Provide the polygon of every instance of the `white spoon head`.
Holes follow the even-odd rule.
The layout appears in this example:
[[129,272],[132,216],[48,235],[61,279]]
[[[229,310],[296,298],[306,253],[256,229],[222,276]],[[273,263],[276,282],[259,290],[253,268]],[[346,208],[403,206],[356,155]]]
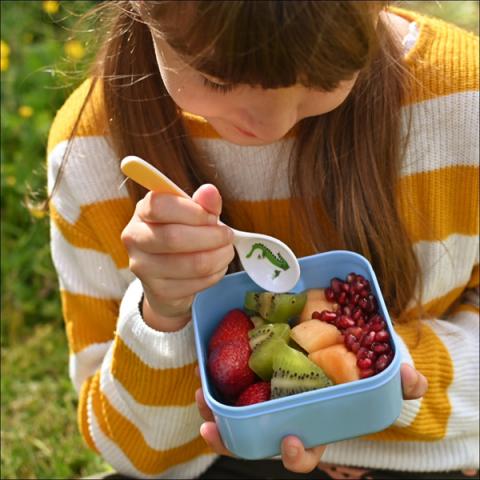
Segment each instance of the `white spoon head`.
[[254,282],[264,289],[276,293],[283,293],[292,290],[298,282],[300,275],[300,268],[297,258],[288,246],[277,240],[270,237],[258,234],[252,234],[252,238],[243,238],[236,242],[237,253],[244,269]]

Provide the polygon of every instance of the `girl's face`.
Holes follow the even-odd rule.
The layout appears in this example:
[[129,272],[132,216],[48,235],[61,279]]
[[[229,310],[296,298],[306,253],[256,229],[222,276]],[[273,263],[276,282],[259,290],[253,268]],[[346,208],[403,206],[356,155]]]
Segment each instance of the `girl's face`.
[[168,92],[176,104],[183,110],[204,117],[224,140],[240,145],[249,146],[262,145],[272,143],[282,138],[302,119],[327,113],[340,105],[346,98],[354,85],[357,75],[351,80],[341,82],[338,88],[331,92],[323,92],[305,87],[299,84],[284,88],[266,89],[244,85],[227,86],[214,78],[201,73],[184,63],[167,42],[157,37],[153,37],[157,61],[162,78]]

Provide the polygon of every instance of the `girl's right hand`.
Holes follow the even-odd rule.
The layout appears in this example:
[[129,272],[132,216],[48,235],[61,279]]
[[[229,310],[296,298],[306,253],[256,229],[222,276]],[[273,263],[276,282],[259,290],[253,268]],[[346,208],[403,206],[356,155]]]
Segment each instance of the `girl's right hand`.
[[223,278],[230,262],[234,259],[233,232],[229,227],[217,224],[222,206],[222,199],[215,186],[207,184],[201,186],[189,200],[178,196],[150,192],[137,203],[134,214],[122,233],[121,238],[128,251],[130,269],[142,282],[144,291],[143,312],[144,321],[152,328],[162,331],[174,331],[183,327],[191,318],[190,309],[195,294],[213,285]]

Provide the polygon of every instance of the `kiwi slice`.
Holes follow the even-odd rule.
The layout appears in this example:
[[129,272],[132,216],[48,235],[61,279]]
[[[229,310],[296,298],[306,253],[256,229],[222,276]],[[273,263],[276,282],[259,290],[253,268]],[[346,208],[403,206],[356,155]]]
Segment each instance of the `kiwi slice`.
[[308,391],[333,385],[332,381],[325,375],[324,371],[310,360],[303,354],[285,344],[281,345],[279,344],[276,350],[272,363],[273,371],[271,381],[271,397],[272,399]]
[[256,327],[252,329],[248,332],[249,341],[251,349],[253,350],[265,340],[274,336],[278,336],[284,339],[288,343],[290,335],[290,326],[285,323],[279,323],[275,324],[266,324]]
[[285,340],[279,336],[275,335],[272,331],[270,331],[267,338],[265,339],[253,349],[248,362],[250,369],[254,371],[262,380],[267,381],[271,379],[273,372],[273,359],[278,351],[282,346],[286,346]]
[[270,292],[262,292],[248,291],[245,296],[244,306],[245,310],[258,314],[268,323],[286,323],[292,318],[298,316],[301,312],[307,300],[307,293],[301,293],[297,294],[289,293],[283,293],[277,294]]

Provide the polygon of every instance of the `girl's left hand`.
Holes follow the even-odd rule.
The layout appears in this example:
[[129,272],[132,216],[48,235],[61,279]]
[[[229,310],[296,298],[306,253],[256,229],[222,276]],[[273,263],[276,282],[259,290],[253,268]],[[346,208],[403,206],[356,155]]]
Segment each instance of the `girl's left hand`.
[[[287,436],[282,441],[281,447],[282,459],[285,468],[293,472],[302,473],[306,473],[310,472],[318,466],[326,446],[324,445],[306,449],[298,438],[294,436]],[[210,447],[219,455],[234,456],[224,445],[219,432],[216,426],[213,415],[206,403],[201,389],[197,389],[195,397],[201,415],[205,421],[201,426],[200,433],[203,438]],[[407,364],[402,364],[401,369],[401,374],[403,395],[404,400],[410,400],[421,398],[426,392],[428,387],[428,383],[425,377],[419,372]]]

